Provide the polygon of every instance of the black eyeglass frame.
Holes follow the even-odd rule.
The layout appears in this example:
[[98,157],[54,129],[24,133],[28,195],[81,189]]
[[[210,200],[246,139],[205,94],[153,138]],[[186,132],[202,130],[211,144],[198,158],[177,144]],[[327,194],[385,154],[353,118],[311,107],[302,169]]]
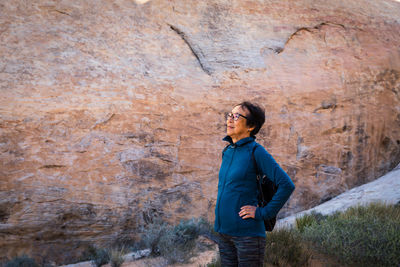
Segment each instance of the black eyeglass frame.
[[233,118],[234,121],[236,121],[241,117],[246,118],[244,119],[248,119],[247,117],[239,113],[229,113],[226,115],[226,119],[229,120],[231,118]]

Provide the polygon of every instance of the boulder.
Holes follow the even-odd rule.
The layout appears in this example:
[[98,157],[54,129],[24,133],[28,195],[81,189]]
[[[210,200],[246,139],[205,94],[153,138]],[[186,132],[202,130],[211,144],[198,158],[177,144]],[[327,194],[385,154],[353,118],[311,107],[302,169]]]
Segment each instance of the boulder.
[[159,217],[174,224],[181,219],[202,216],[212,221],[216,199],[218,174],[225,131],[225,113],[242,100],[254,101],[266,108],[267,120],[257,138],[289,174],[296,185],[296,191],[281,213],[281,217],[312,207],[356,186],[372,181],[394,168],[400,160],[400,2],[390,0],[320,1],[267,1],[217,0],[207,1],[171,0],[132,1],[128,0],[71,1],[16,0],[0,3],[0,217],[0,255],[3,259],[24,253],[34,257],[66,264],[91,244],[104,245],[138,240],[141,227]]

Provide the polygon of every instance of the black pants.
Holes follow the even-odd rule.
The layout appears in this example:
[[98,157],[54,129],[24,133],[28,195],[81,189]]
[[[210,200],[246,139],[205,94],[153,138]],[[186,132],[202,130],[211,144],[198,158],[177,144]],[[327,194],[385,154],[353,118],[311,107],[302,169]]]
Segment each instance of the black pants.
[[239,237],[231,236],[223,234],[219,234],[219,241],[218,243],[222,267],[262,267],[264,261],[265,247],[266,241],[264,237]]

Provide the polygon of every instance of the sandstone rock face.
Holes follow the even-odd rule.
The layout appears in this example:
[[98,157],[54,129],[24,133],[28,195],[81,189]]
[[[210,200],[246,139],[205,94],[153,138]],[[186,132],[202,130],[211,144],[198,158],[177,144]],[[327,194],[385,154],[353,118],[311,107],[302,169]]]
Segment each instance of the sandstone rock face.
[[257,139],[275,158],[296,183],[296,191],[282,212],[284,216],[319,204],[353,187],[373,180],[395,167],[400,162],[400,2],[390,0],[320,1],[272,1],[214,0],[210,1],[160,0],[135,2],[130,0],[98,1],[32,1],[15,0],[0,2],[0,256],[4,258],[24,253],[46,260],[66,261],[77,254],[88,244],[108,244],[137,238],[140,227],[156,217],[175,222],[183,218],[205,216],[212,221],[216,198],[218,173],[225,130],[224,114],[244,99],[261,103],[267,110],[267,121]]

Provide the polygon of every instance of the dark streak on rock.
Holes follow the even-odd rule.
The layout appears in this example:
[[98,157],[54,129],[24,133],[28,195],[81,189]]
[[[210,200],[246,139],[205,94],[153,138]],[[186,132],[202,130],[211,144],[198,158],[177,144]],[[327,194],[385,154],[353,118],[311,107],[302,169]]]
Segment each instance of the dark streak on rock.
[[303,27],[299,28],[292,34],[290,36],[285,43],[284,47],[280,49],[276,49],[270,48],[273,50],[278,54],[282,53],[284,50],[284,49],[289,42],[290,41],[299,33],[303,31],[312,32],[312,30],[319,30],[324,26],[334,25],[342,27],[344,29],[346,29],[346,27],[342,24],[330,22],[323,22],[313,27]]
[[66,15],[71,16],[70,14],[64,11],[60,11],[60,10],[55,9],[52,11],[58,12],[58,13]]
[[199,48],[196,48],[191,42],[185,33],[175,26],[173,25],[168,24],[172,30],[176,32],[184,41],[189,47],[191,51],[199,63],[200,66],[205,73],[209,75],[212,75],[212,71],[210,68],[206,67],[202,59],[204,56]]
[[45,169],[56,168],[62,168],[67,166],[64,165],[45,165],[41,167],[40,168],[40,169],[44,169],[45,167]]
[[368,144],[369,137],[366,131],[366,125],[365,118],[362,117],[362,115],[357,115],[357,126],[355,130],[356,140],[357,140],[356,147],[356,153],[354,156],[354,170],[356,174],[355,176],[360,177],[354,181],[356,186],[366,183],[370,177],[368,170],[364,163],[366,160],[364,156],[364,152]]
[[10,209],[11,208],[6,206],[8,205],[0,206],[0,223],[6,223],[11,214]]
[[321,106],[317,108],[312,112],[315,113],[320,110],[332,109],[330,110],[334,111],[335,110],[337,106],[336,101],[334,98],[333,100],[327,101],[326,100],[322,101]]
[[50,203],[57,202],[61,202],[65,200],[63,199],[59,198],[61,199],[44,200],[42,201],[34,201],[30,200],[33,202],[37,204]]
[[385,136],[381,142],[381,146],[382,146],[384,150],[388,150],[391,147],[392,143],[391,139],[390,138],[386,136],[386,138]]
[[283,50],[285,48],[281,47],[275,47],[271,48],[273,47],[268,47],[267,49],[271,50],[276,54],[280,54]]

